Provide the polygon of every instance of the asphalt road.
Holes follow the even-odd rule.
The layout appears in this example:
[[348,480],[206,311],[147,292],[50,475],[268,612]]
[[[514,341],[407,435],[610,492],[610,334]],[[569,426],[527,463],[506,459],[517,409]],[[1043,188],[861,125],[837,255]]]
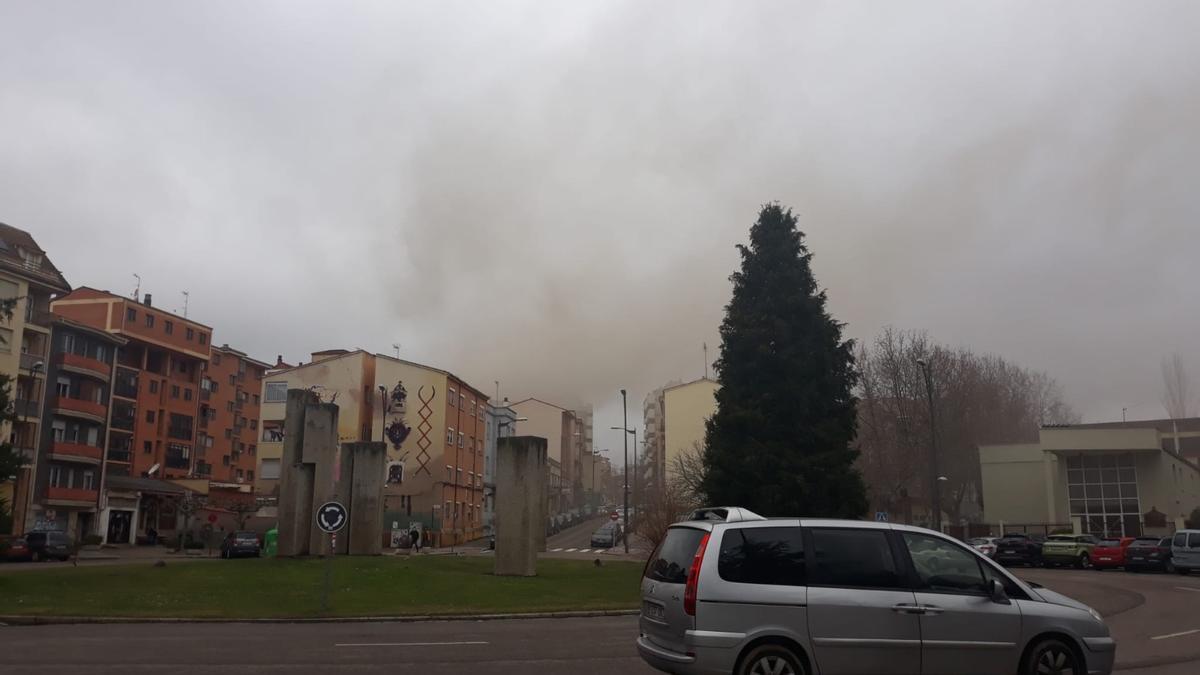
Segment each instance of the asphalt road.
[[[604,617],[584,619],[526,620],[464,622],[312,624],[144,624],[138,625],[12,626],[0,628],[0,671],[7,675],[68,672],[80,668],[89,673],[380,673],[571,673],[575,675],[618,672],[629,675],[653,673],[635,653],[636,617]],[[1182,675],[1200,672],[1200,577],[1063,570],[1016,570],[1017,574],[1080,599],[1104,614],[1118,642],[1118,670],[1133,675]]]

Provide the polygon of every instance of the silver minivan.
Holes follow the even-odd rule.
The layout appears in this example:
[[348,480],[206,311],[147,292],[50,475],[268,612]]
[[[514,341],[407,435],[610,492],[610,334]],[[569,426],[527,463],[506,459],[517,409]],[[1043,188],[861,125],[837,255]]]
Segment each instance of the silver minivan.
[[806,519],[766,519],[738,507],[697,510],[690,520],[673,525],[647,563],[641,585],[642,603],[637,647],[644,661],[667,673],[716,673],[740,675],[937,675],[986,674],[1109,675],[1113,666],[1116,645],[1099,614],[1081,603],[1040,586],[1021,581],[967,545],[931,530],[885,523]]
[[1172,538],[1171,553],[1171,561],[1177,573],[1185,575],[1194,570],[1200,570],[1200,530],[1194,529],[1178,530]]

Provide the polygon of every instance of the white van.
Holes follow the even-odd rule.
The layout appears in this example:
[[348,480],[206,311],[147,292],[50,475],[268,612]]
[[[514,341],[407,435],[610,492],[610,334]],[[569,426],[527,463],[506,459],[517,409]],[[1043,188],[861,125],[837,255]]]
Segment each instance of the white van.
[[1178,574],[1188,575],[1192,570],[1200,570],[1200,530],[1194,529],[1178,530],[1172,539],[1171,552],[1171,561]]

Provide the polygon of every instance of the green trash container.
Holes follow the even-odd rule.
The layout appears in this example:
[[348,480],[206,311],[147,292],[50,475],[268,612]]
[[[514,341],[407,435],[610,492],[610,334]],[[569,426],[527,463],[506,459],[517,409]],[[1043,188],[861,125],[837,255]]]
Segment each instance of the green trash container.
[[265,533],[264,537],[263,556],[268,558],[277,556],[277,545],[278,533],[277,526],[270,529]]

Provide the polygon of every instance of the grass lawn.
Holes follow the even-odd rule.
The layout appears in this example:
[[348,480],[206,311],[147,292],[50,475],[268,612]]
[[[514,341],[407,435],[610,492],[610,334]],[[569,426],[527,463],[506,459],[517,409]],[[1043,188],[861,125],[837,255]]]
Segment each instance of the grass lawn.
[[480,557],[423,556],[414,558],[401,557],[335,558],[332,568],[329,612],[321,612],[321,600],[325,560],[257,559],[203,562],[169,562],[163,569],[147,565],[119,565],[54,569],[4,573],[0,567],[0,614],[79,616],[222,618],[285,618],[331,616],[385,616],[627,609],[638,607],[641,563],[613,561],[596,568],[590,560],[539,559],[537,578],[499,577],[492,575],[493,559]]

